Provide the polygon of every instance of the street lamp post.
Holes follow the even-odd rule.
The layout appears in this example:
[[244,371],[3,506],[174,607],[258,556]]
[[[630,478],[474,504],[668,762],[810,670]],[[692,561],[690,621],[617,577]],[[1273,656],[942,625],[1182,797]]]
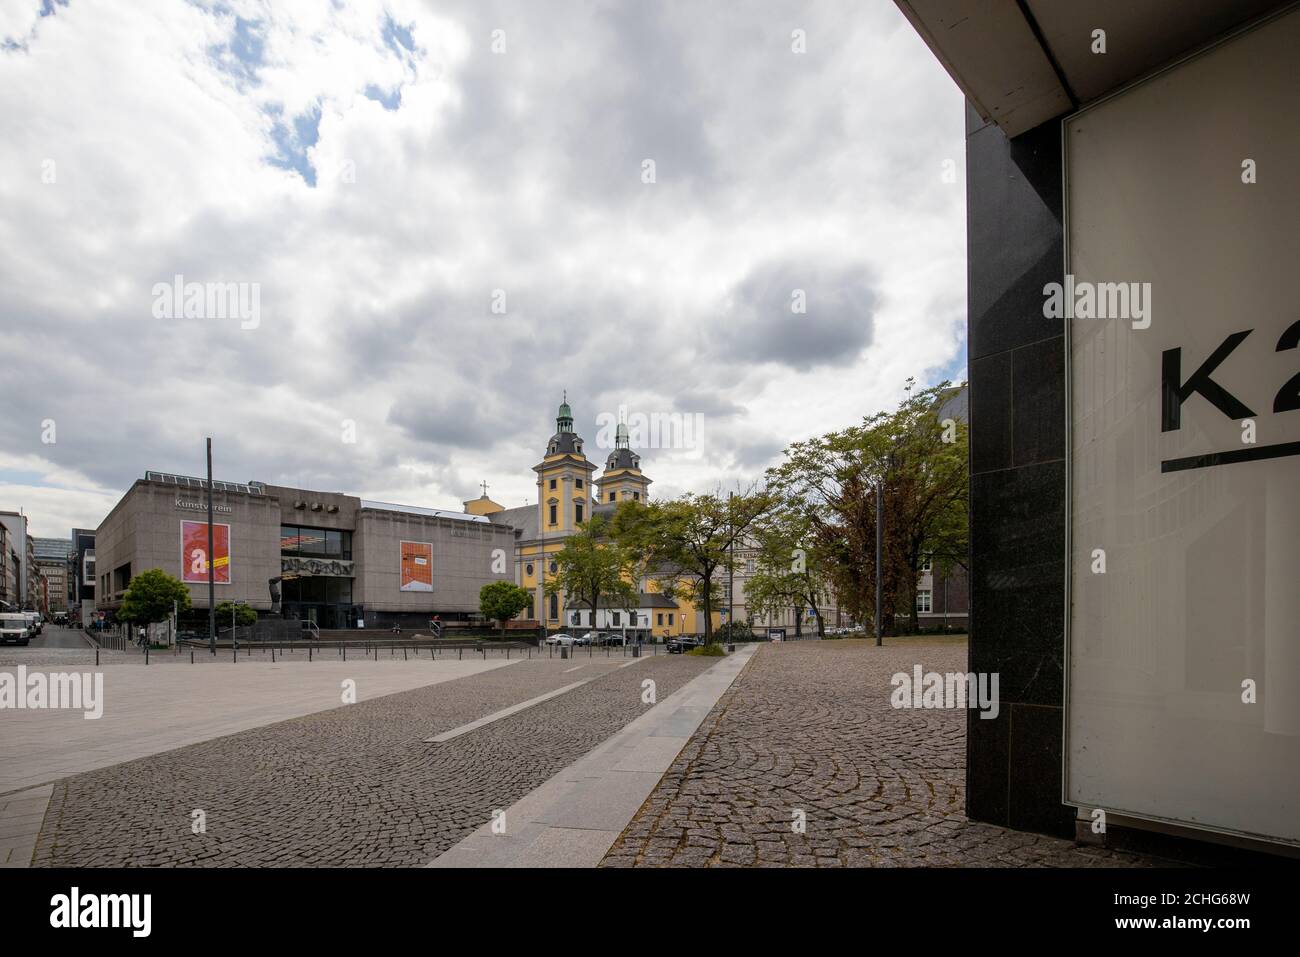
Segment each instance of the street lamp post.
[[209,436],[206,441],[207,459],[207,548],[206,561],[208,580],[209,626],[210,636],[210,653],[216,656],[215,586],[213,561],[214,547],[213,502],[212,445],[212,440]]
[[883,575],[882,570],[883,520],[883,476],[876,486],[876,534],[875,549],[876,583],[875,606],[875,630],[876,646],[882,646]]

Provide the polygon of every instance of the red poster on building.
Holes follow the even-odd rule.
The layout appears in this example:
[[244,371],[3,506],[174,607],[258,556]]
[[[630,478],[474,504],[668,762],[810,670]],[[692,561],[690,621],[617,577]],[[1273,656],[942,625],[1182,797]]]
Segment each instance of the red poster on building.
[[409,591],[432,592],[432,544],[428,543],[400,541],[400,591]]
[[[182,521],[181,526],[182,547],[181,552],[182,581],[186,583],[206,583],[208,579],[208,538],[206,522]],[[231,580],[230,547],[230,525],[213,523],[213,543],[215,558],[213,562],[213,577],[215,584],[229,584]]]

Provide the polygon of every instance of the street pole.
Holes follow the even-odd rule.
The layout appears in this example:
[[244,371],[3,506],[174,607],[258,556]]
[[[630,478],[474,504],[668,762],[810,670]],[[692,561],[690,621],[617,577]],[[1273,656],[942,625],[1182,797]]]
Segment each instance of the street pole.
[[728,511],[729,529],[728,592],[727,641],[730,642],[734,641],[734,509],[734,493],[729,493],[729,507]]
[[883,528],[883,511],[882,480],[877,482],[876,493],[876,532],[875,555],[876,584],[875,607],[875,630],[876,646],[883,646],[882,635],[883,585],[882,562]]
[[206,441],[207,457],[207,535],[208,545],[206,559],[208,578],[209,628],[210,636],[210,653],[216,656],[215,586],[213,561],[214,551],[212,454],[212,440],[209,436]]

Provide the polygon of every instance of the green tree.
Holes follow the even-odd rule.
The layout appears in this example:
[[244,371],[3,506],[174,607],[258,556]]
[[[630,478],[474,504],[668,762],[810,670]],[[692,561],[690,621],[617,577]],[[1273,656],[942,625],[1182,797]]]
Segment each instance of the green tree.
[[771,618],[777,616],[787,607],[794,606],[796,636],[802,636],[803,609],[811,610],[820,637],[825,637],[825,627],[822,608],[830,581],[823,550],[818,545],[807,504],[797,498],[783,498],[756,526],[753,538],[759,549],[755,572],[746,583],[746,603],[752,613]]
[[639,603],[639,594],[633,582],[635,577],[632,559],[625,547],[610,537],[610,521],[603,515],[594,515],[579,527],[578,531],[567,539],[563,548],[553,556],[558,570],[545,584],[545,594],[564,593],[568,602],[585,606],[592,611],[592,628],[596,627],[597,613],[600,607],[626,609],[630,615]]
[[507,622],[530,604],[531,596],[527,590],[508,581],[500,580],[483,585],[480,591],[480,611],[486,619],[500,621],[502,637],[504,636]]
[[[916,581],[926,555],[933,555],[942,567],[968,562],[968,442],[966,425],[939,416],[943,403],[954,391],[949,382],[916,392],[910,379],[898,409],[866,417],[862,425],[796,443],[786,450],[786,462],[768,471],[768,483],[787,497],[804,502],[814,540],[841,603],[858,622],[874,621],[879,613],[884,632],[893,632],[896,615],[903,613],[914,621]],[[882,493],[884,518],[882,560],[883,608],[875,608],[876,491]]]
[[191,604],[189,590],[185,584],[157,567],[143,572],[133,578],[130,582],[116,616],[122,620],[144,624],[150,624],[165,620],[175,607],[182,611],[188,610]]
[[232,608],[236,627],[248,627],[256,623],[258,616],[256,610],[245,604],[235,604],[230,601],[223,601],[216,606],[215,615],[218,627],[230,623],[232,616]]
[[677,500],[644,504],[639,502],[621,503],[611,524],[612,535],[630,552],[637,555],[646,574],[660,581],[662,592],[670,598],[682,594],[704,613],[705,644],[713,642],[714,576],[732,566],[732,545],[744,540],[757,520],[775,504],[777,498],[767,490],[751,486],[748,490],[722,497],[721,493],[704,495],[688,494]]

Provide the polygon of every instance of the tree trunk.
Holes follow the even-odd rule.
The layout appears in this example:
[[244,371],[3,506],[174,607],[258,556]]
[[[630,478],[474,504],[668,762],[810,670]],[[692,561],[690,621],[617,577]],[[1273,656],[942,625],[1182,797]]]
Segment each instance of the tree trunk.
[[808,598],[810,606],[814,614],[817,625],[818,638],[825,639],[825,626],[821,612],[816,603],[815,596],[810,594]]
[[711,572],[704,580],[703,602],[704,606],[704,641],[706,645],[711,644],[713,639],[712,633],[711,614],[712,609],[711,598]]

